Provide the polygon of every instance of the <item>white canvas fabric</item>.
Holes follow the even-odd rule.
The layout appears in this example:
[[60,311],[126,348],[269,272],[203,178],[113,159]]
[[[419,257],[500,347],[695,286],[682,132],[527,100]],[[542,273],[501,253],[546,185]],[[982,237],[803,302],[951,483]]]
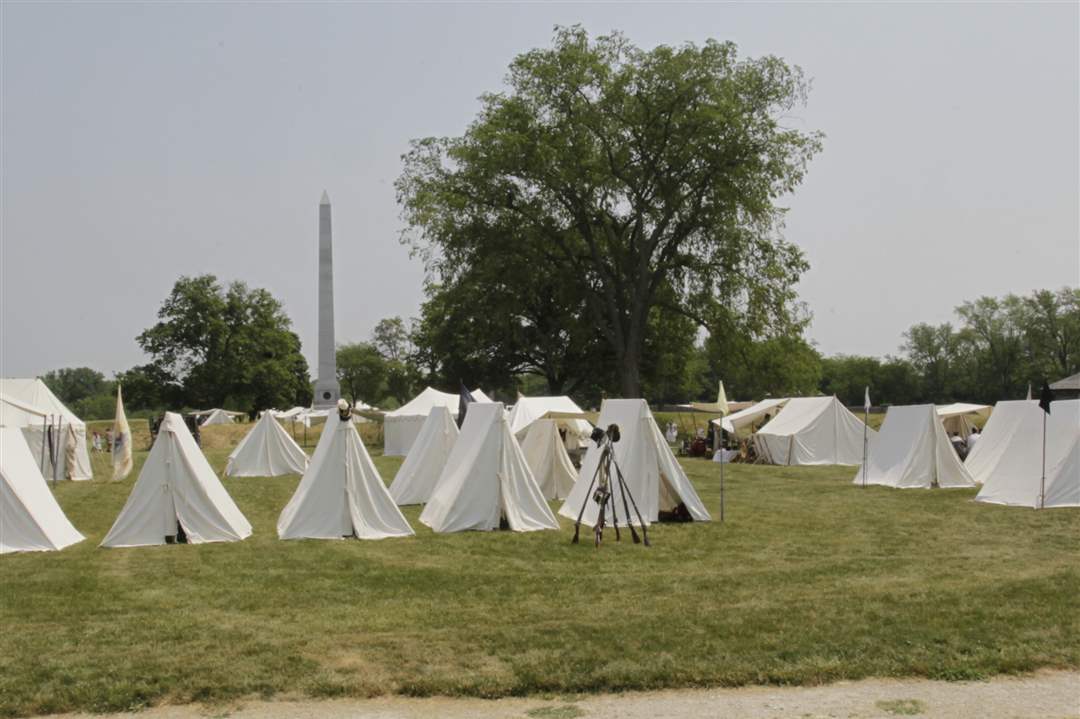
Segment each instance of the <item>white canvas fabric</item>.
[[[406,456],[423,426],[425,420],[435,406],[446,407],[456,417],[459,404],[459,393],[446,393],[427,387],[419,395],[403,406],[384,415],[384,456]],[[476,403],[490,402],[490,399],[479,389],[470,391]]]
[[[770,463],[778,465],[858,465],[862,463],[864,432],[864,423],[833,397],[790,398],[777,415],[754,435],[755,448],[759,456]],[[876,431],[867,430],[871,441]]]
[[937,406],[936,411],[944,426],[947,435],[951,436],[955,433],[965,440],[970,435],[975,425],[973,420],[980,418],[985,421],[990,415],[993,409],[991,406],[966,403],[954,403],[946,405]]
[[[951,445],[933,405],[893,406],[889,408],[880,431],[870,438],[865,477],[865,483],[900,488],[953,488],[974,486],[974,482]],[[864,480],[863,467],[859,466],[853,482],[860,485]]]
[[547,504],[524,458],[501,403],[478,403],[470,406],[460,433],[434,491],[419,520],[436,532],[443,533],[472,530],[494,530],[500,526],[500,518],[505,517],[509,528],[515,531],[558,529],[558,523]]
[[290,501],[280,515],[277,528],[280,539],[340,539],[354,536],[360,539],[377,539],[411,536],[413,531],[390,496],[353,423],[341,420],[334,411],[329,415],[310,463]]
[[546,500],[562,499],[567,497],[575,482],[577,474],[559,431],[559,422],[552,419],[542,419],[531,422],[524,433],[524,438],[520,444],[525,459],[543,495]]
[[744,409],[724,417],[712,420],[713,424],[719,426],[725,431],[740,438],[748,437],[765,422],[766,414],[770,418],[775,417],[779,410],[789,400],[786,398],[762,400]]
[[63,512],[46,483],[20,429],[13,426],[0,426],[0,554],[16,552],[59,550],[83,540],[83,536],[72,525]]
[[[1043,411],[1035,400],[998,402],[979,440],[965,462],[969,471],[983,486],[975,500],[984,502],[1031,507],[1038,507],[1042,472]],[[1046,418],[1046,506],[1080,506],[1080,478],[1075,455],[1080,434],[1080,400],[1061,400],[1050,403],[1051,413]]]
[[439,406],[433,408],[426,419],[420,432],[389,488],[391,496],[398,505],[424,504],[428,501],[445,466],[459,434],[459,430],[449,409]]
[[238,541],[251,535],[251,525],[237,507],[195,442],[182,417],[170,412],[165,414],[152,448],[121,512],[100,546],[109,547],[128,547],[165,544],[165,536],[176,535],[177,523],[182,527],[190,543]]
[[32,422],[21,426],[32,455],[40,460],[42,446],[46,445],[44,474],[48,478],[69,479],[77,481],[90,480],[93,475],[87,444],[85,423],[68,409],[40,379],[19,379],[5,378],[0,380],[0,393],[15,401],[31,406],[49,416],[54,439],[60,439],[56,454],[58,467],[53,467],[48,449],[48,441],[40,417],[34,417]]
[[308,459],[306,454],[274,417],[271,412],[264,412],[249,432],[229,455],[225,474],[229,476],[248,477],[272,477],[290,474],[303,474],[307,467]]
[[[606,428],[615,423],[620,427],[620,441],[614,444],[614,456],[645,523],[657,522],[660,511],[671,511],[681,502],[695,521],[708,521],[710,516],[661,433],[644,399],[613,399],[603,401],[598,426]],[[599,509],[591,497],[590,487],[599,462],[601,451],[595,444],[590,443],[574,486],[558,513],[575,520],[584,503],[585,511],[581,522],[594,527]],[[620,494],[616,493],[620,523],[626,520]],[[631,507],[631,519],[637,524],[637,516]]]
[[[524,433],[532,423],[540,419],[550,412],[556,412],[574,414],[583,414],[581,408],[571,399],[567,396],[555,396],[531,397],[519,396],[510,413],[510,420],[511,430],[520,440],[524,437]],[[581,439],[587,439],[592,431],[592,426],[587,420],[581,419],[564,420],[564,427]]]
[[243,413],[237,412],[232,412],[222,409],[216,408],[200,413],[196,413],[198,417],[202,418],[200,422],[200,427],[225,424],[233,424],[236,417],[242,416]]

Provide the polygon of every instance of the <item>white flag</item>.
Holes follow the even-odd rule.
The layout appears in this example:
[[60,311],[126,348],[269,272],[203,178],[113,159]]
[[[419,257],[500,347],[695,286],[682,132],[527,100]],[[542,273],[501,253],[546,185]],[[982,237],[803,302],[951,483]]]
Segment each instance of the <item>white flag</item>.
[[117,395],[116,414],[114,419],[112,456],[113,468],[113,480],[118,481],[126,478],[131,471],[133,466],[131,444],[131,434],[123,406],[120,384],[117,384]]
[[727,416],[729,413],[729,408],[723,383],[720,380],[717,401],[717,411],[723,416]]
[[1029,383],[1027,391],[1027,394],[1026,399],[1029,401],[1033,400],[1032,393],[1031,383]]
[[864,402],[864,409],[867,413],[872,407],[869,392],[869,388],[867,385],[865,389]]

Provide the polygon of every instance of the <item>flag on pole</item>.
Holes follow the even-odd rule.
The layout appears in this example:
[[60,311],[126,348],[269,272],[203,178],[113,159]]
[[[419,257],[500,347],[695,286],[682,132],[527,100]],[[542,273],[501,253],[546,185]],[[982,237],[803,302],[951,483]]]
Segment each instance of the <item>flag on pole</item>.
[[871,405],[872,407],[869,392],[869,387],[867,386],[865,387],[864,402],[864,411],[869,412]]
[[1030,382],[1029,381],[1027,392],[1026,400],[1028,400],[1029,401],[1033,399],[1032,394],[1032,387]]
[[1049,415],[1051,411],[1051,403],[1053,400],[1053,393],[1046,381],[1044,379],[1043,387],[1041,391],[1039,403],[1040,408],[1047,414]]
[[717,410],[722,416],[726,416],[729,412],[729,408],[725,390],[722,380],[719,383],[717,402]]
[[121,388],[118,383],[117,388],[117,396],[116,411],[113,428],[113,444],[112,451],[113,473],[113,481],[123,480],[131,471],[133,466],[131,444],[131,434],[123,406]]
[[467,405],[475,401],[471,393],[467,388],[463,381],[460,381],[458,414],[457,423],[460,428],[463,424],[467,410]]

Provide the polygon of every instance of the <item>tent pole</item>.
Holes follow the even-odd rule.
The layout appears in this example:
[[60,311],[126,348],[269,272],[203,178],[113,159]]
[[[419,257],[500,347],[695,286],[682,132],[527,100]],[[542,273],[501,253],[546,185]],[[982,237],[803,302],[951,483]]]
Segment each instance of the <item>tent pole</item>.
[[[53,459],[53,484],[55,485],[59,479],[58,475],[60,468],[60,439],[64,439],[64,416],[59,416],[59,424],[56,425],[56,443],[52,446],[56,453]],[[1042,434],[1045,435],[1045,430]]]
[[45,464],[46,434],[48,431],[48,417],[43,414],[43,429],[41,441],[40,463],[40,470],[44,476]]
[[866,486],[866,479],[867,469],[866,465],[867,461],[868,437],[868,415],[869,407],[864,405],[864,432],[863,451],[863,477],[862,486],[864,490]]
[[1045,509],[1045,480],[1046,476],[1045,472],[1046,458],[1046,433],[1047,413],[1043,412],[1043,419],[1042,453],[1042,466],[1040,490],[1039,503],[1039,509]]
[[[726,462],[725,452],[722,440],[719,449],[721,455],[720,468],[720,521],[723,522],[725,515],[724,490],[724,465]],[[722,429],[719,431],[722,433]]]

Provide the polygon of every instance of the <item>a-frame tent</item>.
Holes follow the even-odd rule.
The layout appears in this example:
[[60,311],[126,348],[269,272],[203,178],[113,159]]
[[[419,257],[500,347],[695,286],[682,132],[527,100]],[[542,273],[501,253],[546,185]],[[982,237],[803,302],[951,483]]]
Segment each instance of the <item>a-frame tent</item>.
[[[47,479],[53,478],[80,481],[92,479],[93,473],[88,450],[85,423],[67,408],[42,380],[37,378],[2,378],[0,382],[0,393],[9,399],[45,413],[45,417],[27,416],[28,422],[20,426],[32,455],[40,461],[44,455],[45,466],[43,472]],[[56,459],[54,468],[52,459],[53,455]]]
[[107,547],[127,547],[166,544],[166,537],[178,536],[178,527],[182,529],[189,543],[239,541],[251,535],[251,526],[229,495],[194,440],[183,419],[178,413],[167,412],[160,426],[156,439],[124,506],[101,545]]
[[[401,407],[384,414],[384,456],[406,456],[420,432],[427,417],[435,406],[447,407],[456,416],[461,396],[456,393],[444,393],[428,386],[418,395]],[[479,388],[471,392],[475,403],[485,403],[491,401]]]
[[547,504],[525,460],[520,447],[512,432],[502,403],[474,403],[469,406],[461,431],[435,489],[420,517],[421,522],[440,533],[474,530],[493,530],[499,528],[501,519],[505,519],[510,529],[516,531],[558,529],[558,523]]
[[[1080,400],[1062,400],[1051,402],[1049,415],[1045,415],[1035,400],[999,401],[979,440],[965,462],[975,479],[984,484],[975,500],[990,503],[1030,507],[1055,507],[1080,506],[1080,468],[1077,463],[1078,445],[1080,441]],[[1044,504],[1039,501],[1042,484],[1043,421],[1046,421],[1046,496]]]
[[790,398],[775,417],[754,435],[755,450],[767,462],[777,465],[858,465],[862,462],[864,431],[873,437],[875,430],[865,430],[863,422],[853,414],[834,397]]
[[[598,426],[606,429],[612,424],[618,424],[621,437],[614,445],[614,456],[645,523],[658,522],[660,511],[669,512],[683,504],[691,518],[697,521],[709,521],[710,516],[682,468],[679,464],[659,429],[644,399],[609,399],[603,401]],[[584,504],[583,523],[594,527],[598,513],[598,506],[592,499],[589,488],[596,473],[602,451],[594,443],[588,447],[575,484],[558,513],[575,520]],[[616,493],[621,524],[626,521],[620,495]],[[633,523],[638,524],[636,513],[631,510]]]
[[867,465],[860,465],[853,482],[901,488],[954,488],[974,486],[974,482],[951,445],[933,404],[889,407],[881,429],[869,440]]
[[433,408],[389,488],[390,493],[396,504],[401,505],[423,504],[428,501],[445,466],[459,434],[459,430],[449,409],[442,406]]
[[58,550],[84,540],[83,536],[72,525],[63,512],[46,483],[20,429],[15,426],[0,425],[0,554],[15,552]]
[[359,539],[376,539],[411,536],[413,531],[395,504],[351,421],[342,421],[336,411],[329,414],[311,461],[290,501],[280,515],[277,526],[280,539],[340,539],[354,536]]
[[306,454],[274,417],[272,412],[266,411],[243,439],[229,455],[225,474],[229,476],[246,477],[272,477],[290,474],[303,474],[307,466],[308,458]]
[[524,432],[524,436],[520,444],[525,459],[545,499],[549,500],[562,499],[567,497],[575,482],[577,474],[560,433],[558,420],[545,418],[532,421]]

